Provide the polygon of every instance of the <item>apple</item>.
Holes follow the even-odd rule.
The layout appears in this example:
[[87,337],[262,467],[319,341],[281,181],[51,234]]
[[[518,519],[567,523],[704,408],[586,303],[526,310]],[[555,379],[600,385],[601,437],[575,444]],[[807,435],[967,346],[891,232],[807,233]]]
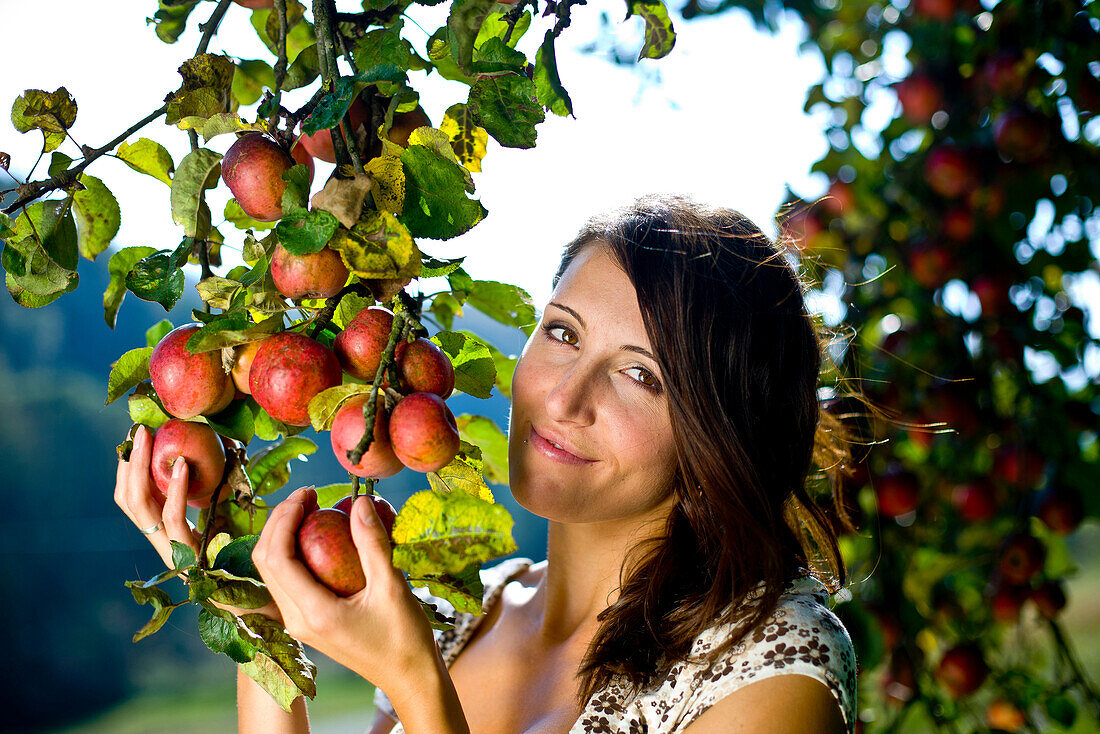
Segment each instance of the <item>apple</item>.
[[264,340],[260,339],[234,347],[231,377],[238,391],[251,395],[251,388],[249,384],[249,377],[253,360]]
[[955,0],[913,0],[912,5],[914,15],[922,18],[945,22],[952,20],[960,4]]
[[390,416],[389,431],[390,439],[394,452],[404,465],[416,471],[423,472],[437,471],[451,462],[459,451],[460,439],[456,423],[453,415],[441,397],[433,393],[415,392],[402,399],[397,405]]
[[233,0],[239,5],[251,9],[270,9],[274,7],[274,0]]
[[418,338],[413,342],[401,341],[396,345],[395,356],[405,392],[428,392],[436,394],[445,399],[452,393],[455,382],[455,373],[449,357],[442,349],[428,339]]
[[982,522],[993,518],[997,510],[997,501],[994,486],[988,480],[976,479],[976,480],[957,485],[951,493],[951,502],[965,522]]
[[1076,489],[1055,487],[1051,486],[1040,495],[1036,516],[1053,531],[1060,535],[1067,535],[1075,530],[1082,522],[1085,514],[1084,501],[1080,492]]
[[1029,590],[1023,587],[1011,584],[999,583],[994,588],[989,600],[991,617],[997,622],[1004,624],[1016,624],[1019,620],[1022,608],[1029,595]]
[[988,88],[994,95],[1004,98],[1013,98],[1022,94],[1026,88],[1028,75],[1021,54],[1015,50],[1002,50],[986,61],[981,70],[982,79]]
[[[413,110],[406,112],[395,112],[392,119],[392,123],[387,136],[388,140],[403,147],[408,147],[410,135],[418,127],[431,126],[432,123],[422,108],[418,106]],[[367,152],[362,156],[365,162],[382,154],[382,145],[376,134],[371,136]]]
[[280,242],[273,251],[270,269],[273,282],[277,290],[286,297],[291,299],[314,298],[328,298],[337,294],[348,280],[349,272],[339,253],[326,246],[317,252],[304,255],[295,255],[288,252]]
[[1025,715],[1021,709],[1006,699],[996,699],[990,703],[986,710],[985,716],[987,724],[993,729],[1006,732],[1014,732],[1021,731],[1026,723]]
[[291,146],[291,156],[295,163],[306,165],[309,175],[309,181],[312,186],[315,173],[315,165],[314,160],[299,139]]
[[265,339],[255,356],[250,369],[249,384],[253,398],[275,419],[291,425],[300,426],[309,425],[308,404],[313,397],[325,389],[339,385],[342,380],[342,372],[336,358],[330,350],[307,336],[291,331],[284,331]]
[[1026,533],[1018,532],[1009,536],[1002,545],[998,567],[1002,578],[1008,583],[1021,586],[1030,583],[1031,579],[1042,570],[1046,555],[1046,550],[1040,540]]
[[[386,531],[392,543],[392,531],[397,512],[393,506],[385,499],[378,494],[366,495],[373,504],[376,512]],[[350,516],[355,499],[355,495],[347,495],[336,503],[333,507],[346,513]]]
[[354,466],[348,457],[348,452],[358,444],[365,432],[364,406],[369,399],[369,395],[363,394],[350,399],[343,404],[337,412],[331,425],[330,436],[333,452],[340,465],[348,472],[361,477],[384,478],[398,473],[404,466],[394,453],[389,436],[389,421],[384,406],[385,399],[380,395],[378,399],[374,418],[373,439],[367,451]]
[[1004,314],[1011,303],[1009,292],[1011,285],[1011,281],[1007,276],[1000,274],[983,274],[975,277],[969,288],[977,295],[981,304],[983,313],[988,318],[995,318]]
[[286,186],[281,174],[295,166],[295,161],[274,140],[262,133],[252,132],[241,135],[228,149],[222,161],[222,178],[245,213],[254,220],[267,222],[278,220],[282,215],[282,196]]
[[[331,163],[336,162],[331,129],[323,129],[311,134],[302,134],[298,141],[312,157]],[[357,97],[349,107],[346,117],[340,124],[340,129],[346,134],[348,130],[348,124],[353,134],[365,125],[369,117],[369,112],[366,105]]]
[[345,597],[353,595],[365,587],[366,581],[359,555],[352,538],[349,514],[340,510],[329,508],[317,510],[306,515],[297,531],[297,547],[298,555],[317,580],[336,594]]
[[1013,108],[999,115],[994,122],[993,130],[994,142],[1001,153],[1006,157],[1020,163],[1033,163],[1043,158],[1049,150],[1051,139],[1049,120],[1036,112],[1019,108]]
[[1014,446],[1006,446],[998,450],[995,455],[992,473],[993,477],[1009,485],[1020,489],[1029,490],[1037,484],[1043,475],[1045,462],[1042,457],[1033,450]]
[[910,274],[916,282],[925,288],[932,289],[938,288],[948,281],[956,269],[956,258],[954,252],[941,244],[926,242],[917,242],[909,250],[908,257]]
[[343,370],[357,379],[373,382],[392,329],[394,316],[392,312],[382,307],[374,306],[359,311],[333,341],[333,350]]
[[408,277],[403,278],[388,278],[368,279],[364,280],[375,300],[381,302],[387,302],[403,290],[406,286],[410,284],[412,279]]
[[1030,598],[1035,604],[1040,614],[1047,619],[1053,619],[1065,608],[1067,601],[1065,592],[1061,583],[1055,580],[1047,580],[1031,591]]
[[989,669],[979,647],[972,643],[964,643],[947,650],[936,669],[934,677],[954,698],[961,698],[970,695],[980,687],[989,674]]
[[879,512],[884,515],[896,518],[915,511],[918,505],[919,497],[919,485],[916,475],[911,472],[895,469],[878,477],[872,482],[878,501]]
[[180,455],[186,460],[188,470],[187,503],[196,507],[206,507],[215,489],[221,484],[226,462],[225,447],[218,434],[208,424],[172,419],[162,425],[154,434],[151,455],[151,472],[155,485],[162,495],[167,496],[174,463]]
[[932,150],[926,159],[924,169],[925,177],[931,189],[937,194],[945,198],[957,198],[973,191],[979,184],[977,169],[967,154],[954,145],[944,144]]
[[187,350],[185,345],[190,337],[202,327],[198,324],[186,324],[172,330],[160,340],[150,355],[149,372],[153,387],[167,412],[178,418],[189,418],[204,414],[215,414],[229,405],[235,393],[234,385],[223,367],[219,350],[194,354]]
[[933,114],[943,108],[943,98],[938,84],[925,74],[921,73],[914,73],[894,85],[904,116],[910,121],[919,125],[929,124]]
[[969,240],[973,235],[976,229],[973,211],[969,207],[955,206],[948,210],[941,221],[941,228],[944,235],[950,239],[959,242]]

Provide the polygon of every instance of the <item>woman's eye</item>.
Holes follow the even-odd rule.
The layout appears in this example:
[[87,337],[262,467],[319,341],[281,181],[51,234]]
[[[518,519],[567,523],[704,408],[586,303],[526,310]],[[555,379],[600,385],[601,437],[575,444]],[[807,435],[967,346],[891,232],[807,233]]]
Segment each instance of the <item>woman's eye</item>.
[[566,327],[560,326],[548,326],[544,329],[549,336],[557,341],[570,345],[576,345],[578,341],[577,335]]
[[644,368],[638,367],[634,367],[623,371],[630,376],[630,377],[643,386],[655,389],[659,389],[660,385],[652,373]]

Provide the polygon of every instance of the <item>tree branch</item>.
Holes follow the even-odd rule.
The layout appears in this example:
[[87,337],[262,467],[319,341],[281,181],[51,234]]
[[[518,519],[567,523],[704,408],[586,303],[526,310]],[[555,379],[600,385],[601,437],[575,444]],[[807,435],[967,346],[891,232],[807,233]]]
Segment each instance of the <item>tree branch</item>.
[[[335,89],[335,84],[340,75],[335,52],[333,18],[335,11],[331,0],[314,0],[313,5],[315,28],[317,38],[318,58],[323,80],[323,88],[331,91]],[[344,139],[343,125],[339,124],[330,130],[337,170],[344,166],[355,167],[356,163],[352,158]],[[356,170],[361,170],[361,161]]]
[[226,11],[232,0],[219,0],[218,4],[207,21],[199,26],[203,33],[194,55],[197,56],[206,53],[210,42],[215,34]]
[[330,321],[344,296],[353,293],[369,298],[371,294],[366,284],[358,281],[345,286],[335,295],[327,299],[325,305],[317,315],[310,337],[315,339],[318,335]]
[[281,110],[281,90],[286,77],[287,69],[287,59],[286,42],[288,27],[286,0],[274,0],[275,9],[279,19],[279,35],[277,39],[278,57],[274,70],[275,76],[275,87],[273,91],[274,107],[269,122],[269,127],[272,132],[276,130],[278,118]]
[[30,183],[20,186],[16,189],[19,194],[15,202],[3,210],[5,214],[10,214],[47,193],[72,184],[90,163],[112,150],[131,135],[165,113],[167,109],[167,103],[132,126],[108,143],[97,149],[84,149],[84,159],[74,167],[66,170],[49,179]]
[[377,405],[377,399],[385,371],[394,361],[396,347],[404,330],[405,318],[402,313],[395,313],[394,319],[386,346],[374,378],[372,389],[369,394],[369,398],[364,407],[364,413],[365,425],[364,434],[356,446],[346,454],[353,465],[358,464],[373,442],[374,424]]

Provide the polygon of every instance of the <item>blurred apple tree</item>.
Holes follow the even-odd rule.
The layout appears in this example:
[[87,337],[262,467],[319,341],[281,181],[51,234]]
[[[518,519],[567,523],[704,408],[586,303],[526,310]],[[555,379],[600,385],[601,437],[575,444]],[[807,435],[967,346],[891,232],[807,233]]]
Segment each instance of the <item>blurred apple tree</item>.
[[870,410],[842,394],[831,404],[866,444],[843,484],[858,500],[851,509],[863,518],[861,532],[843,540],[855,587],[853,603],[839,605],[860,652],[862,725],[865,731],[1095,731],[1100,701],[1060,624],[1065,579],[1076,570],[1064,540],[1087,517],[1100,517],[1100,303],[1096,303],[1100,225],[1100,4],[1070,0],[894,0],[722,0],[718,4],[692,0],[680,10],[686,18],[743,9],[761,26],[776,29],[790,10],[800,15],[826,63],[826,77],[809,91],[805,109],[826,119],[829,150],[813,167],[832,181],[826,196],[810,202],[794,194],[780,221],[793,249],[821,278],[844,312],[843,379],[852,380],[875,404]]

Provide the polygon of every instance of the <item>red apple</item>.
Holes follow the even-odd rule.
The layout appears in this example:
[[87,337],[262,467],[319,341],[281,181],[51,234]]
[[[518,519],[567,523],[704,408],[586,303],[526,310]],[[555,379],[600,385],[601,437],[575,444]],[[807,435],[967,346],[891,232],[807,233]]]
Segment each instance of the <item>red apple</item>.
[[972,643],[964,643],[947,650],[935,672],[935,678],[953,697],[960,698],[970,695],[980,687],[989,674],[989,669],[979,647]]
[[[397,512],[393,506],[385,499],[379,495],[366,495],[374,505],[374,509],[387,532],[387,535],[392,543],[392,531]],[[333,507],[346,513],[350,516],[355,499],[355,495],[347,495],[336,503]]]
[[962,206],[954,206],[944,214],[941,224],[943,234],[950,239],[959,242],[969,240],[975,232],[974,214],[970,208]]
[[1050,126],[1047,118],[1035,112],[1018,108],[1013,108],[996,117],[993,128],[994,141],[997,147],[1004,156],[1020,163],[1032,163],[1041,159],[1047,154],[1051,141]]
[[1022,94],[1026,90],[1028,73],[1020,53],[1015,50],[1004,50],[996,54],[984,63],[981,73],[984,83],[994,95],[1004,98],[1013,98]]
[[237,4],[250,9],[270,9],[274,7],[274,0],[234,0]]
[[1047,619],[1053,619],[1065,608],[1067,601],[1065,592],[1061,583],[1055,580],[1048,580],[1041,584],[1031,592],[1030,598],[1035,604],[1040,614]]
[[878,499],[878,505],[880,514],[896,518],[915,511],[919,501],[919,485],[916,475],[909,471],[894,470],[878,477],[873,483],[874,489]]
[[417,392],[404,397],[394,409],[390,417],[389,433],[394,452],[404,465],[416,471],[423,472],[437,471],[451,462],[459,451],[460,441],[457,425],[451,412],[441,398],[433,393]]
[[926,288],[933,289],[940,287],[949,280],[956,269],[956,258],[954,252],[941,244],[930,242],[913,243],[908,255],[910,274],[917,283]]
[[[336,159],[332,139],[332,129],[324,129],[310,135],[304,134],[300,136],[299,142],[312,157],[331,163],[335,163]],[[340,129],[346,134],[349,129],[354,133],[364,126],[370,116],[365,104],[357,97],[351,104],[344,120],[340,124]]]
[[1014,624],[1018,622],[1023,605],[1029,594],[1029,590],[1023,587],[1010,584],[1000,583],[994,588],[989,600],[991,617],[997,622],[1004,624]]
[[153,387],[168,413],[179,418],[190,418],[202,414],[214,414],[225,408],[234,396],[233,384],[222,365],[220,350],[192,354],[185,346],[189,338],[202,327],[198,324],[187,324],[174,329],[164,336],[154,349],[150,357],[149,370]]
[[1030,449],[1013,446],[1004,446],[995,453],[992,473],[993,477],[1013,487],[1024,490],[1029,490],[1037,484],[1043,475],[1045,463],[1042,456]]
[[241,135],[228,149],[222,161],[222,178],[245,213],[254,220],[268,222],[282,218],[282,196],[287,183],[280,176],[295,165],[295,161],[271,138],[261,133],[252,132]]
[[431,392],[445,399],[452,393],[455,382],[455,373],[449,357],[442,349],[428,339],[419,338],[411,343],[402,341],[397,344],[395,355],[403,383],[402,387],[405,392]]
[[189,505],[197,507],[208,506],[211,495],[222,481],[226,460],[224,445],[217,433],[208,424],[172,419],[163,424],[155,433],[151,453],[151,473],[158,490],[166,497],[172,475],[173,466],[178,457],[183,456],[188,466],[187,500]]
[[297,548],[299,556],[317,580],[339,596],[350,596],[365,588],[366,581],[361,562],[351,534],[350,519],[347,513],[331,508],[317,510],[305,516],[297,532]]
[[962,519],[967,522],[984,522],[995,516],[997,508],[997,503],[994,486],[988,480],[976,479],[976,480],[957,485],[952,492],[951,501]]
[[389,422],[384,406],[384,398],[379,395],[374,418],[373,439],[367,451],[354,466],[347,455],[359,442],[365,432],[365,421],[363,409],[370,396],[363,394],[350,399],[342,405],[335,415],[330,432],[331,445],[335,456],[342,467],[350,473],[362,477],[385,478],[398,473],[403,466],[391,447],[389,435]]
[[999,274],[985,274],[976,276],[969,287],[978,297],[982,307],[982,312],[989,318],[995,318],[1004,314],[1011,303],[1009,292],[1011,285],[1011,280],[1006,276]]
[[970,158],[961,149],[949,144],[945,144],[932,150],[926,159],[924,169],[925,177],[931,189],[937,194],[946,198],[956,198],[967,194],[975,189],[979,182],[977,170]]
[[1031,579],[1042,570],[1046,555],[1046,550],[1040,540],[1026,533],[1018,532],[1009,536],[1002,546],[998,568],[1002,577],[1007,583],[1022,586],[1030,583]]
[[291,156],[296,164],[301,164],[306,165],[309,175],[309,181],[312,186],[315,173],[315,161],[298,139],[291,147]]
[[1050,487],[1042,493],[1039,499],[1039,503],[1036,514],[1050,529],[1060,535],[1067,535],[1075,530],[1083,521],[1085,513],[1083,497],[1078,490],[1070,488]]
[[1017,732],[1023,730],[1027,721],[1022,710],[1012,703],[1004,699],[996,699],[988,705],[985,716],[987,724],[993,729],[1005,732]]
[[250,370],[249,383],[253,399],[274,418],[290,425],[301,426],[309,424],[308,404],[315,395],[326,389],[341,384],[342,373],[338,362],[330,350],[306,336],[292,331],[285,331],[267,338],[256,353]]
[[943,100],[939,85],[928,76],[921,73],[914,73],[894,85],[904,116],[914,123],[920,125],[928,124],[934,113],[943,108]]
[[264,340],[262,339],[239,345],[234,348],[233,364],[231,374],[233,382],[239,391],[250,395],[251,391],[249,383],[249,378],[252,364],[256,354]]
[[275,248],[272,257],[270,269],[273,282],[277,290],[286,297],[291,299],[314,298],[328,298],[337,294],[348,280],[349,272],[339,253],[326,246],[317,252],[304,255],[294,255],[289,253],[280,242]]
[[333,343],[333,350],[343,370],[361,380],[372,382],[375,377],[393,325],[393,313],[387,309],[377,306],[361,310],[351,320],[343,331],[337,335]]

